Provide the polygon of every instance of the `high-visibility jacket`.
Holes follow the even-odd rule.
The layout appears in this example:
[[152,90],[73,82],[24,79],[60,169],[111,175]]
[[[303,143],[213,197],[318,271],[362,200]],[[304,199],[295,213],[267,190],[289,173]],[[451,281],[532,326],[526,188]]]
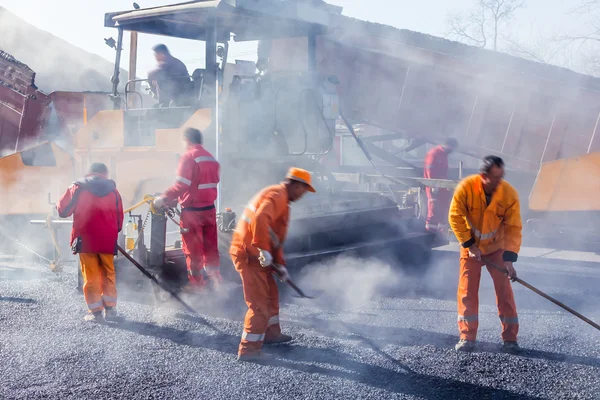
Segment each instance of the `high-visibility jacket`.
[[488,206],[480,175],[472,175],[467,177],[457,186],[452,199],[448,218],[450,226],[462,246],[466,248],[474,244],[479,248],[484,255],[489,254],[499,249],[504,249],[504,261],[516,261],[520,250],[522,238],[522,222],[520,212],[520,204],[517,191],[506,181],[501,181],[492,197]]
[[220,166],[216,159],[206,150],[200,145],[194,145],[181,157],[177,171],[176,183],[165,191],[164,195],[170,203],[177,199],[182,208],[199,208],[213,205],[217,197],[217,189],[220,178]]
[[259,249],[270,252],[273,257],[273,263],[285,265],[283,250],[283,243],[287,234],[289,218],[289,199],[286,186],[282,183],[265,188],[255,196],[246,207],[233,235],[230,253],[239,257],[259,258]]
[[439,145],[434,147],[426,154],[424,166],[424,178],[437,179],[447,179],[449,167],[448,162],[448,154],[441,145]]
[[[431,179],[448,179],[449,164],[448,161],[448,154],[442,145],[439,145],[432,148],[426,155],[424,165],[424,178]],[[426,187],[426,193],[430,198],[432,195],[432,187]],[[438,188],[438,193],[446,192],[445,190],[441,192]],[[446,199],[449,199],[449,193],[447,193]],[[448,200],[445,200],[446,204]]]
[[76,251],[83,253],[116,254],[116,248],[119,232],[121,231],[124,217],[122,200],[114,181],[97,174],[90,174],[73,183],[66,191],[56,205],[59,216],[65,218],[73,215],[73,224],[70,241],[71,245],[78,237],[81,241],[81,247]]

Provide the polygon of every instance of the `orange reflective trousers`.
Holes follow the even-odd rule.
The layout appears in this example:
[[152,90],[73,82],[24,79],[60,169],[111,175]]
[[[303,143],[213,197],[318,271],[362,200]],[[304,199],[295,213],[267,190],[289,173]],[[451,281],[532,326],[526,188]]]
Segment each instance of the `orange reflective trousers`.
[[85,253],[79,254],[84,284],[83,289],[84,297],[90,312],[102,311],[106,307],[116,307],[117,303],[116,276],[114,265],[114,254]]
[[279,294],[277,285],[270,269],[262,267],[258,260],[249,261],[247,257],[239,257],[232,254],[232,260],[241,277],[245,302],[248,307],[244,323],[244,327],[238,352],[239,355],[259,352],[265,339],[269,340],[277,338],[281,332],[279,321]]
[[[460,274],[457,297],[458,305],[458,326],[461,339],[476,340],[478,325],[478,314],[479,300],[478,295],[482,268],[484,263],[469,257],[467,249],[462,248],[460,255]],[[516,341],[519,327],[515,301],[511,284],[508,276],[494,268],[487,266],[488,271],[493,279],[499,316],[502,326],[502,341]],[[504,265],[502,256],[504,251],[501,249],[482,257],[499,266]]]

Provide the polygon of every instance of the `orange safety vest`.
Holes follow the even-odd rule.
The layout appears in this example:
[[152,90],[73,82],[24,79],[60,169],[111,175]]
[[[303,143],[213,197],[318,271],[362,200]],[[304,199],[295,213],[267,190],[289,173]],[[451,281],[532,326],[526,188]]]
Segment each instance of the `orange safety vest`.
[[520,212],[520,204],[517,191],[507,181],[501,181],[492,197],[490,204],[487,203],[480,175],[472,175],[467,177],[457,186],[451,202],[448,220],[452,230],[463,247],[468,247],[474,243],[481,251],[485,255],[500,249],[517,254],[520,250],[522,239],[522,222]]
[[233,235],[230,253],[241,257],[258,258],[260,249],[270,252],[275,264],[286,265],[283,256],[283,243],[287,234],[289,215],[289,200],[286,185],[282,184],[270,186],[264,189],[255,196],[246,207]]

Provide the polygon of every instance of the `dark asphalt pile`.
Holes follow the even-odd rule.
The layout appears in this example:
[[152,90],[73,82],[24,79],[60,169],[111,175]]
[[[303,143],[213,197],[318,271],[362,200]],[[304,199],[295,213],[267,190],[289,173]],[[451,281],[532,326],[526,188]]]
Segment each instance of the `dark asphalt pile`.
[[[230,288],[219,298],[187,298],[203,315],[193,315],[171,307],[140,304],[141,294],[120,293],[130,301],[122,301],[119,308],[128,319],[127,323],[99,325],[82,321],[85,310],[83,296],[76,292],[75,265],[69,266],[63,274],[52,274],[47,266],[5,256],[0,261],[0,363],[2,367],[0,391],[1,399],[119,399],[360,399],[600,399],[600,332],[515,284],[515,290],[521,325],[520,345],[528,351],[520,356],[500,353],[500,329],[489,277],[483,275],[481,293],[479,348],[475,353],[457,355],[452,348],[457,340],[455,291],[458,265],[440,257],[420,287],[402,276],[388,277],[386,271],[366,263],[346,274],[343,286],[330,272],[316,270],[296,275],[306,291],[320,291],[322,296],[312,301],[283,296],[281,316],[284,331],[297,339],[289,344],[266,348],[276,358],[270,366],[236,362],[236,354],[245,309],[239,287]],[[600,267],[564,268],[520,264],[519,276],[596,320],[600,320]]]

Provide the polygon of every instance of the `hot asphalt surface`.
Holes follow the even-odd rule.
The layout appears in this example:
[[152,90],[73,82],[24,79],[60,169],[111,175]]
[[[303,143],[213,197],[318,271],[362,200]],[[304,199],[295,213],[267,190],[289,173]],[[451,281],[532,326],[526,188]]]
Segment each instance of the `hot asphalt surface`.
[[[458,276],[456,254],[438,253],[427,277],[419,285],[376,262],[361,263],[350,259],[292,274],[305,291],[321,294],[316,300],[297,299],[287,294],[282,299],[281,317],[283,330],[296,338],[292,343],[267,348],[276,358],[270,366],[236,362],[236,353],[245,309],[240,288],[233,285],[219,298],[187,298],[203,317],[168,307],[143,304],[143,298],[121,290],[120,309],[128,319],[126,323],[100,325],[83,321],[85,310],[83,296],[76,291],[76,268],[72,263],[62,274],[52,274],[46,265],[7,256],[0,258],[0,399],[72,398],[103,399],[361,399],[508,399],[513,398],[600,399],[600,332],[518,284],[514,285],[520,321],[520,345],[529,351],[519,356],[500,353],[500,330],[490,277],[484,272],[480,293],[480,347],[476,353],[457,355],[453,349],[457,339],[455,290]],[[517,264],[520,277],[596,321],[600,323],[600,265],[569,263],[545,265],[530,260]]]

